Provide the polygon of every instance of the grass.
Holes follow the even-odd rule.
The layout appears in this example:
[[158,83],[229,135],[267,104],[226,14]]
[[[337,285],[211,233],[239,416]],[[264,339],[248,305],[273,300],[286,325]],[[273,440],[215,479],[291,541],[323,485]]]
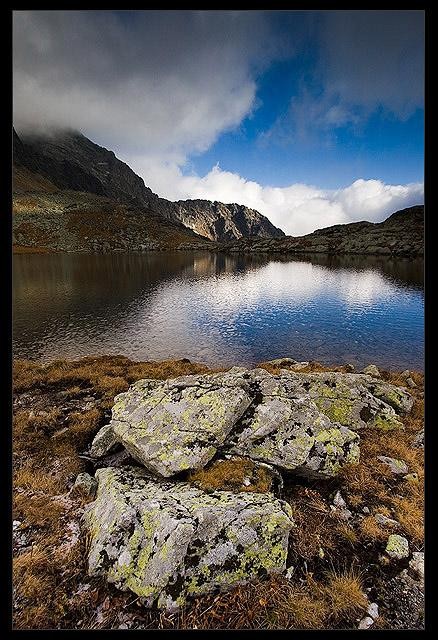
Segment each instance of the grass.
[[[208,372],[207,367],[184,360],[157,362],[134,362],[122,356],[85,357],[74,362],[58,361],[44,365],[24,360],[14,362],[14,398],[16,405],[13,428],[14,519],[21,521],[20,530],[28,544],[14,559],[13,567],[15,596],[14,627],[18,629],[77,628],[118,628],[118,612],[129,612],[146,629],[303,629],[355,628],[367,605],[363,595],[364,584],[370,584],[368,572],[384,549],[387,537],[395,529],[377,523],[374,516],[380,513],[399,522],[397,532],[407,537],[413,550],[423,548],[423,496],[424,486],[423,451],[412,447],[412,440],[423,426],[422,375],[414,372],[412,376],[418,387],[412,390],[415,401],[411,415],[403,417],[404,431],[380,433],[369,429],[361,431],[361,462],[357,465],[345,467],[338,478],[323,482],[286,479],[282,497],[291,505],[296,526],[291,532],[288,561],[295,569],[291,580],[279,575],[238,587],[228,592],[201,597],[177,613],[146,611],[132,603],[135,597],[101,581],[85,577],[86,541],[70,534],[78,524],[85,505],[83,498],[68,493],[78,473],[91,469],[80,455],[88,446],[97,430],[106,423],[115,395],[126,390],[131,383],[141,378],[165,379],[182,375]],[[218,490],[267,492],[271,487],[270,473],[245,458],[236,457],[211,463],[203,470],[191,473],[188,480],[208,491]],[[357,521],[344,521],[329,506],[338,489],[350,509],[360,512],[365,507],[370,511]],[[376,459],[379,454],[404,459],[411,474],[418,474],[409,480],[391,474],[389,467]],[[385,380],[404,386],[404,380],[398,373],[381,372]],[[311,362],[308,369],[312,371],[334,370]],[[275,374],[278,368],[262,365]],[[379,570],[383,573],[391,568],[382,565]],[[98,606],[104,618],[96,618]],[[89,586],[85,591],[78,588],[84,583]],[[358,566],[364,570],[364,576],[356,571]]]
[[[265,493],[270,491],[272,483],[272,477],[268,470],[256,464],[249,459],[245,458],[234,458],[229,460],[223,460],[217,461],[203,469],[192,472],[189,477],[189,481],[205,491],[226,490],[240,492],[252,492]],[[251,484],[246,484],[244,480],[248,480]]]

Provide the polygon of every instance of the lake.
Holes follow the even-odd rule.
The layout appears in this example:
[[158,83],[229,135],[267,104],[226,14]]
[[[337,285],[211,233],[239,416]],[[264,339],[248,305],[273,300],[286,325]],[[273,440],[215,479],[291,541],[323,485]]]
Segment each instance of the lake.
[[154,252],[137,254],[33,254],[15,255],[13,261],[13,339],[14,357],[46,361],[62,358],[72,359],[87,355],[122,354],[136,360],[188,359],[210,365],[252,365],[265,360],[286,356],[301,360],[318,360],[325,364],[353,363],[357,368],[372,363],[387,369],[423,369],[424,331],[423,261],[354,256],[295,258],[215,254],[208,252]]

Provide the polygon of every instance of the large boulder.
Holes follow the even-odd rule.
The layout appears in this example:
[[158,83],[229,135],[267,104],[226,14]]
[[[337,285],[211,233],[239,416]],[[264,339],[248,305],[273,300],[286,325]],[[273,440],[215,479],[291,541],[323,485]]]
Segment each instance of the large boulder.
[[238,369],[225,373],[206,375],[184,376],[162,382],[147,380],[139,380],[125,393],[118,395],[112,410],[111,426],[116,438],[136,460],[155,473],[168,477],[185,470],[203,467],[216,453],[237,421],[252,402],[249,384],[249,376],[245,377],[247,371]]
[[329,373],[305,373],[282,370],[275,376],[262,369],[249,370],[236,367],[225,373],[185,376],[166,381],[139,380],[128,391],[116,397],[110,424],[97,434],[90,450],[91,454],[103,455],[106,445],[113,447],[115,442],[121,443],[133,457],[151,471],[167,478],[183,471],[202,468],[220,451],[224,450],[293,471],[321,477],[334,475],[344,464],[359,461],[359,437],[355,432],[365,427],[388,430],[403,427],[398,415],[411,409],[413,399],[407,391],[363,374]]
[[188,598],[218,589],[227,589],[264,575],[283,572],[286,567],[289,533],[294,524],[290,507],[272,494],[217,492],[206,493],[188,484],[153,480],[145,469],[130,467],[120,469],[102,468],[97,471],[98,487],[96,500],[87,507],[84,516],[84,524],[89,536],[90,546],[88,569],[90,576],[103,576],[120,589],[133,591],[147,607],[155,604],[160,608],[171,610],[183,605]]

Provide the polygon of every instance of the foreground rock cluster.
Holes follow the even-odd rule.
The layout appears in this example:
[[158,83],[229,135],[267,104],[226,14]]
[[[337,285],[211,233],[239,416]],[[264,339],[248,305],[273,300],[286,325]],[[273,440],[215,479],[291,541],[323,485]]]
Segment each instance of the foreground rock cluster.
[[207,492],[190,482],[190,474],[222,459],[238,456],[272,468],[273,472],[322,479],[333,477],[347,464],[358,463],[360,455],[360,432],[364,429],[390,430],[404,428],[399,417],[412,409],[413,399],[405,389],[388,384],[375,375],[333,372],[307,373],[283,369],[275,376],[262,369],[235,368],[227,372],[185,376],[164,381],[140,380],[115,398],[111,421],[95,437],[89,453],[94,458],[104,458],[122,446],[129,455],[127,465],[102,467],[95,473],[98,483],[96,499],[87,508],[83,520],[90,542],[88,564],[90,576],[103,576],[120,588],[133,591],[145,605],[171,610],[184,605],[188,598],[218,589],[227,589],[265,575],[287,572],[289,533],[295,525],[291,507],[272,493],[217,491]]

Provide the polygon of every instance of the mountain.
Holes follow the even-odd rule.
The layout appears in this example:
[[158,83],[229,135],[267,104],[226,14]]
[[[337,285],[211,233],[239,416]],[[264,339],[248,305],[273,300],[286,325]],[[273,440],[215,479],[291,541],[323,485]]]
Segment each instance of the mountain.
[[48,179],[60,190],[85,192],[112,199],[128,205],[144,208],[172,221],[182,224],[199,235],[212,240],[226,241],[246,236],[256,235],[262,237],[282,237],[284,233],[272,225],[268,219],[255,210],[236,204],[226,204],[204,200],[187,200],[174,202],[161,198],[145,185],[142,179],[133,172],[128,165],[118,159],[114,153],[96,144],[78,132],[64,130],[45,135],[29,134],[18,136],[14,130],[14,160],[15,164]]
[[266,239],[255,238],[249,239],[245,238],[224,244],[222,249],[232,252],[322,253],[327,254],[356,254],[410,256],[420,256],[424,254],[424,205],[416,205],[396,212],[380,223],[373,223],[365,221],[346,224],[341,224],[317,230],[310,234],[300,237],[286,236],[282,238]]

